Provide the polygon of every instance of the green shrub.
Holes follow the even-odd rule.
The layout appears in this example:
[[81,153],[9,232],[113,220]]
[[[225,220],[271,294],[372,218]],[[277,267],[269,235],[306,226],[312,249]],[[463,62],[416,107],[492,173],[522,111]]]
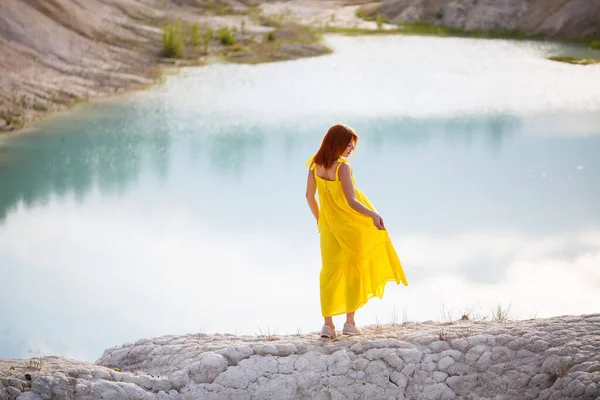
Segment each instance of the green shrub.
[[208,50],[211,40],[212,42],[213,36],[213,30],[209,25],[205,23],[204,34],[204,54],[208,54]]
[[183,30],[183,24],[180,22],[176,22],[178,23],[166,25],[163,29],[162,38],[163,43],[162,54],[163,57],[178,58],[184,57],[185,53],[185,46]]
[[437,13],[436,14],[436,18],[440,20],[443,19],[444,13],[443,9],[438,9]]
[[403,22],[399,22],[398,25],[405,34],[421,34],[428,35],[451,36],[473,37],[480,38],[499,38],[520,39],[524,39],[528,37],[525,33],[519,30],[498,29],[484,30],[466,30],[462,28],[449,26],[437,25],[423,21],[418,21],[410,22],[407,21]]
[[228,46],[227,50],[231,52],[235,52],[237,53],[244,52],[246,51],[246,47],[240,43],[235,43],[235,44]]
[[265,35],[266,41],[271,42],[276,40],[276,38],[275,33],[271,31],[272,32],[269,32]]
[[600,58],[582,58],[566,56],[555,56],[547,58],[550,59],[548,60],[563,62],[571,64],[581,65],[585,65],[600,64]]
[[589,44],[589,48],[591,49],[595,49],[600,50],[600,41],[593,41]]
[[360,8],[356,10],[355,15],[358,18],[367,20],[367,15],[365,11],[361,8]]
[[200,33],[200,28],[199,23],[193,23],[191,26],[191,41],[192,45],[197,46],[201,45],[203,43],[203,39]]
[[218,38],[221,43],[222,44],[227,46],[232,45],[236,43],[236,38],[233,32],[233,30],[228,27],[224,27],[219,30],[218,34]]
[[382,30],[384,21],[383,17],[380,12],[379,14],[378,12],[376,19],[377,28],[378,30]]

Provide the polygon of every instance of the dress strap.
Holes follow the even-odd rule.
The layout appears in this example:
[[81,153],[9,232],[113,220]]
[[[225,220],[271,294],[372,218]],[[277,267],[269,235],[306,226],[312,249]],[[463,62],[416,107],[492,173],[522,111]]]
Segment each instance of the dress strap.
[[338,165],[336,169],[335,176],[335,178],[338,182],[339,180],[339,170],[342,163],[346,163],[347,161],[348,160],[344,158],[340,158],[336,161],[338,161]]
[[315,170],[316,166],[317,165],[313,163],[314,156],[311,156],[307,162],[306,162],[305,166],[310,166],[310,170]]

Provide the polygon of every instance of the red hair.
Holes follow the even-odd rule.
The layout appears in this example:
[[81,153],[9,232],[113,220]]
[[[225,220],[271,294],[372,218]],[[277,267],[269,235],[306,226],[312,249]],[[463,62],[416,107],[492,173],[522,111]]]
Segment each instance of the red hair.
[[358,141],[358,136],[355,130],[348,126],[343,124],[337,124],[330,127],[328,131],[324,137],[320,148],[314,157],[313,162],[327,169],[331,167],[345,151],[349,143],[352,141],[356,144]]

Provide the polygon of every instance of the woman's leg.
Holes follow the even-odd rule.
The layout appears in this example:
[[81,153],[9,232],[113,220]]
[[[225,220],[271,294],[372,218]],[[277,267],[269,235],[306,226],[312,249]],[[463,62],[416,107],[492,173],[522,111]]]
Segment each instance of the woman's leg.
[[355,325],[355,319],[354,321],[355,312],[357,311],[352,311],[354,312],[348,313],[346,315],[346,323],[347,323],[351,325]]
[[330,328],[334,328],[333,321],[332,317],[324,317],[325,322],[323,323],[326,325],[330,327]]
[[347,313],[346,323],[344,324],[343,333],[343,334],[352,336],[353,335],[360,335],[361,331],[357,328],[356,329],[354,317],[355,315],[355,311],[353,312]]

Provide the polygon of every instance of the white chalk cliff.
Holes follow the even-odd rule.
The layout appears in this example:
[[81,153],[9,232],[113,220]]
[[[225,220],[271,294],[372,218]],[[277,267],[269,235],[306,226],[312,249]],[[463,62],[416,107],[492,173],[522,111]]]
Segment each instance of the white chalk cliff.
[[320,339],[317,335],[295,335],[268,337],[194,334],[145,339],[108,349],[95,364],[54,357],[44,356],[41,371],[29,360],[0,360],[0,399],[36,400],[47,399],[330,399],[600,399],[600,314],[507,322],[409,323],[365,328],[363,336],[332,341]]

